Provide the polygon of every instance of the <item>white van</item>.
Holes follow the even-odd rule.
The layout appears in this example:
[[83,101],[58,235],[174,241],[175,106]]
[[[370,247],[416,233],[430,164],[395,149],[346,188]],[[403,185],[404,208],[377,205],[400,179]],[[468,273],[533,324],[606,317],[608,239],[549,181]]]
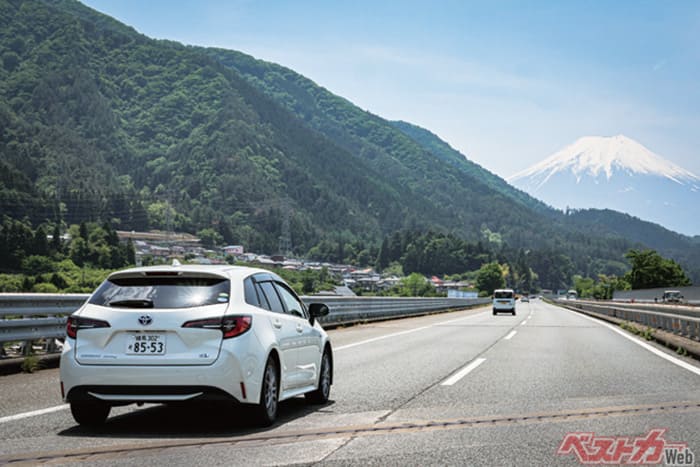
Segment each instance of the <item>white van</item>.
[[513,314],[511,315],[516,315],[515,304],[515,292],[511,289],[495,289],[493,297],[493,315],[495,315],[499,312],[509,312]]

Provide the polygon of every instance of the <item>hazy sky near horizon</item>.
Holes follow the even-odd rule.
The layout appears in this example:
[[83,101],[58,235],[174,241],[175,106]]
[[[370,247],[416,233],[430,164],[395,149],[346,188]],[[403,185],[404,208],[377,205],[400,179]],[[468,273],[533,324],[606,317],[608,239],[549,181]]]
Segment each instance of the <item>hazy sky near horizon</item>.
[[472,160],[504,178],[526,168],[585,135],[625,135],[700,176],[700,2],[684,0],[666,1],[506,1],[423,0],[330,2],[317,0],[83,0],[84,4],[124,22],[147,36],[190,44],[234,49],[291,68],[362,108],[391,120],[404,120],[428,128]]

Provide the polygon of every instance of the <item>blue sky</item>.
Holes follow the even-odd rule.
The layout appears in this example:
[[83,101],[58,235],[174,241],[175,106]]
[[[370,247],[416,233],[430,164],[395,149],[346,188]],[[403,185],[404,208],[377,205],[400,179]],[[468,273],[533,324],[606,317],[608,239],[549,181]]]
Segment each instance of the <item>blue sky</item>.
[[131,26],[150,37],[175,40],[183,43],[230,48],[289,67],[355,104],[385,118],[406,120],[431,130],[473,160],[504,178],[529,166],[585,135],[625,135],[700,176],[700,1],[504,1],[368,1],[336,2],[309,0],[281,1],[228,0],[86,0],[82,2]]

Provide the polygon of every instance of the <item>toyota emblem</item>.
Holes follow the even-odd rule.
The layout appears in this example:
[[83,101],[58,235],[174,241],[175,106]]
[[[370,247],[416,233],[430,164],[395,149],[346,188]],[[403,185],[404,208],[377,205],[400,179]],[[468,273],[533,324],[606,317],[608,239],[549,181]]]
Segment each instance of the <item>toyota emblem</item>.
[[138,318],[138,321],[141,325],[146,326],[150,325],[151,324],[153,320],[151,316],[147,315],[143,315]]

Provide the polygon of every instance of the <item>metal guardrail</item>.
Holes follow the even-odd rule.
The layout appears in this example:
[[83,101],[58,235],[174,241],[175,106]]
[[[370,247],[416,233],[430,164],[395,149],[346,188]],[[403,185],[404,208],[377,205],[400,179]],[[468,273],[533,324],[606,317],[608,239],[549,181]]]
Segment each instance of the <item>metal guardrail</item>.
[[[30,348],[29,341],[44,339],[65,338],[65,330],[66,316],[78,309],[88,298],[90,294],[0,294],[0,337],[0,343],[15,341],[25,342],[23,346],[27,352]],[[49,349],[53,349],[53,345],[49,345]]]
[[[571,308],[597,313],[620,319],[637,323],[656,329],[661,329],[678,335],[700,341],[700,317],[697,312],[690,312],[686,310],[680,310],[669,307],[663,308],[659,311],[660,307],[633,308],[632,305],[624,305],[609,303],[604,304],[592,302],[565,300],[558,300],[557,302]],[[682,311],[683,314],[675,313],[675,311]]]
[[342,325],[374,320],[405,317],[454,309],[466,308],[491,303],[491,299],[487,298],[468,299],[462,298],[447,298],[443,297],[433,298],[403,297],[340,297],[318,296],[301,296],[302,301],[307,304],[318,302],[326,304],[331,312],[320,320],[322,324]]
[[[88,298],[90,294],[0,294],[0,324],[0,343],[14,341],[28,341],[49,338],[64,338],[66,317],[80,307]],[[490,299],[434,298],[357,297],[313,296],[301,296],[302,301],[307,304],[314,303],[325,303],[330,309],[330,313],[319,321],[324,324],[341,325],[390,318],[397,318],[480,305],[490,303]]]
[[686,316],[700,318],[700,309],[696,306],[688,304],[666,304],[643,302],[620,302],[613,300],[612,303],[607,301],[616,308],[627,309],[637,309],[647,311]]
[[663,287],[647,289],[640,289],[624,291],[615,291],[613,297],[614,301],[657,303],[661,303],[664,292],[668,290],[678,290],[684,298],[683,299],[684,302],[691,305],[700,305],[700,286],[690,286],[688,287]]

